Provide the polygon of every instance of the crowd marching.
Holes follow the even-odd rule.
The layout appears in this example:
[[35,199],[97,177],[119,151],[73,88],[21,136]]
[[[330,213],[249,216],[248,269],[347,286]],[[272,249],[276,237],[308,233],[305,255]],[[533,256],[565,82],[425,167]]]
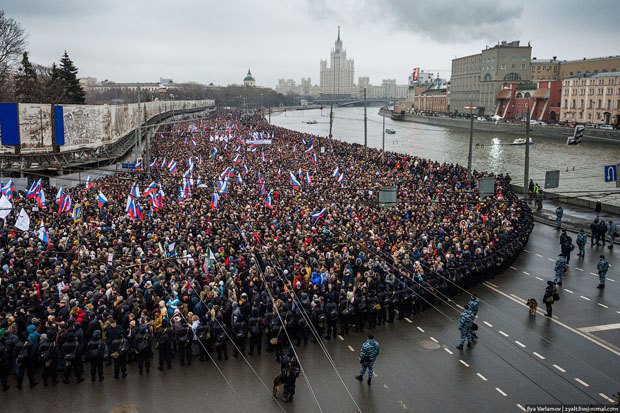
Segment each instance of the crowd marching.
[[[126,378],[128,363],[141,374],[149,374],[152,364],[160,370],[170,369],[176,356],[181,367],[203,361],[228,359],[229,353],[258,356],[265,350],[291,366],[289,347],[375,328],[423,311],[507,269],[526,243],[533,226],[530,208],[509,191],[507,177],[496,176],[496,196],[482,199],[474,186],[467,182],[465,169],[453,164],[439,163],[404,154],[391,153],[277,128],[258,116],[246,116],[231,110],[160,127],[151,145],[152,160],[131,170],[69,188],[53,188],[37,180],[27,192],[17,192],[10,182],[1,187],[5,222],[0,237],[0,378],[5,391],[14,381],[21,390],[25,376],[32,388],[42,379],[44,385],[84,380],[86,365],[92,381],[104,380],[105,365],[113,365],[114,378]],[[381,209],[376,202],[379,187],[398,184],[399,207]],[[71,213],[78,203],[84,208],[81,221]],[[24,225],[24,213],[33,225]],[[57,195],[46,201],[45,193]]]

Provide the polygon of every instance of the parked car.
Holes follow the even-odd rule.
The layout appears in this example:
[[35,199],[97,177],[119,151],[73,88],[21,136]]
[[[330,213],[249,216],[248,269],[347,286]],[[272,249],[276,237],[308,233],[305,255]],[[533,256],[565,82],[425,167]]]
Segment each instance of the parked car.
[[589,128],[593,129],[597,128],[597,125],[595,124],[590,123],[586,123],[585,126],[585,128]]
[[608,124],[603,124],[598,126],[600,128],[598,129],[612,130],[614,129],[612,125]]
[[540,124],[539,121],[535,120],[536,119],[531,119],[530,121],[530,125],[538,125]]

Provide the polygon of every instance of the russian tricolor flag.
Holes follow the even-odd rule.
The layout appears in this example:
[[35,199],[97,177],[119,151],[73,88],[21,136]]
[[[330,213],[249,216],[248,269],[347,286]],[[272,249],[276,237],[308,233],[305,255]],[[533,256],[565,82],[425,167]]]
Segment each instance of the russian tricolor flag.
[[219,194],[218,196],[217,192],[214,192],[212,196],[211,203],[211,209],[214,210],[218,208],[219,206]]
[[46,199],[42,187],[35,197],[35,199],[41,209],[46,207]]
[[138,198],[140,197],[140,193],[139,188],[137,182],[135,182],[132,186],[130,193],[130,196],[134,198]]
[[270,209],[273,209],[271,193],[271,190],[267,195],[265,202],[265,206]]
[[86,182],[86,190],[90,190],[94,185],[94,184],[90,176],[88,176]]
[[214,147],[210,155],[210,158],[215,158],[216,155],[218,150],[216,149],[218,148]]
[[104,194],[100,191],[99,192],[97,198],[97,202],[99,207],[101,207],[107,203],[108,201]]
[[151,169],[157,168],[157,159],[155,159],[149,166],[150,170]]
[[337,166],[332,175],[334,177],[338,177],[339,175],[339,166]]
[[142,162],[140,161],[138,161],[134,166],[133,170],[136,171],[138,171],[142,169]]
[[308,154],[313,152],[314,150],[313,145],[311,146],[307,149],[303,152],[307,154]]
[[301,188],[301,184],[300,183],[294,175],[289,170],[291,185],[292,183],[293,187],[295,190],[299,190]]
[[62,203],[65,196],[63,189],[60,187],[55,198],[56,203],[59,205]]
[[177,166],[176,162],[175,161],[171,161],[170,165],[169,165],[168,169],[171,174],[174,174],[176,172]]
[[325,216],[327,211],[326,212],[326,208],[324,208],[319,212],[314,213],[310,216],[314,219],[317,220]]
[[265,183],[263,182],[259,190],[259,196],[262,196],[265,192]]
[[37,194],[38,194],[42,187],[42,183],[41,178],[37,181],[33,183],[30,188],[27,192],[27,199],[31,199],[35,198]]
[[337,182],[341,184],[343,181],[344,177],[344,173],[345,172],[341,173],[337,181]]
[[311,185],[312,183],[311,178],[308,171],[306,171],[306,174],[305,181],[307,185]]
[[65,195],[67,196],[64,196],[60,205],[58,212],[59,214],[63,212],[71,212],[72,206],[71,198],[69,194]]
[[44,243],[49,246],[51,246],[51,242],[48,233],[43,224],[42,220],[41,223],[38,234],[38,238]]

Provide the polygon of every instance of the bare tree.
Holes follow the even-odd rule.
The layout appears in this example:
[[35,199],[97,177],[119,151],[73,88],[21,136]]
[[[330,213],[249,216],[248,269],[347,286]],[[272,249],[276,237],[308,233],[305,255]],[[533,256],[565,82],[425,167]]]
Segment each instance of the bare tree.
[[[11,18],[6,17],[4,11],[0,9],[0,89],[7,90],[8,88],[2,87],[6,80],[10,69],[18,60],[21,56],[26,43],[26,35],[24,30],[18,22]],[[0,95],[0,99],[4,97]]]

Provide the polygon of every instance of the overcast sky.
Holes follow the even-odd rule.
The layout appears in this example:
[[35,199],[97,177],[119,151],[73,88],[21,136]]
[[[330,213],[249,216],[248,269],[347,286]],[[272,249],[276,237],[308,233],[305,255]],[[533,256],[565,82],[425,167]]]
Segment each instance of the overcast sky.
[[275,87],[278,78],[292,78],[298,83],[301,77],[311,77],[313,84],[319,84],[319,60],[328,58],[337,34],[337,26],[342,26],[341,36],[349,58],[355,59],[355,78],[368,75],[372,84],[380,84],[382,79],[393,78],[404,85],[413,66],[449,77],[452,58],[476,53],[501,40],[521,40],[522,44],[532,43],[532,56],[543,58],[576,59],[620,54],[618,17],[620,6],[619,0],[599,0],[589,3],[578,0],[545,0],[516,2],[503,0],[375,0],[250,0],[246,1],[180,0],[10,0],[0,5],[8,16],[18,21],[28,33],[28,49],[34,62],[48,65],[59,60],[65,48],[78,67],[80,77],[88,76],[120,82],[158,81],[160,77],[171,78],[176,82],[191,81],[224,85],[241,82],[249,67],[259,86]]

